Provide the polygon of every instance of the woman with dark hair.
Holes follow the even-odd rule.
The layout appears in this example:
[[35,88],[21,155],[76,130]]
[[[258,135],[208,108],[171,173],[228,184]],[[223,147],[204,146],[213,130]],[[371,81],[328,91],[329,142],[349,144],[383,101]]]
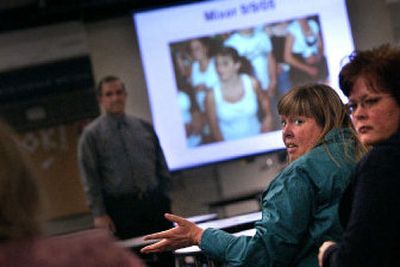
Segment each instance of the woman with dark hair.
[[202,131],[204,127],[205,121],[199,108],[198,103],[196,99],[195,92],[191,85],[185,76],[185,67],[183,63],[184,60],[179,50],[172,52],[173,64],[174,70],[177,89],[177,99],[178,105],[181,111],[182,119],[185,132],[186,142],[187,147],[194,147],[200,145],[202,141]]
[[159,252],[198,244],[203,252],[211,257],[234,266],[318,266],[318,248],[325,236],[339,238],[342,233],[337,214],[337,205],[341,195],[348,184],[350,175],[363,152],[363,148],[358,142],[349,124],[350,120],[337,93],[327,85],[314,84],[294,88],[284,95],[278,104],[278,108],[282,123],[282,138],[287,149],[289,164],[273,180],[262,196],[262,219],[255,223],[256,232],[254,236],[235,236],[218,229],[203,229],[183,218],[172,214],[164,215],[167,219],[178,224],[175,228],[149,235],[145,239],[160,239],[155,243],[142,249],[143,253]]
[[196,98],[201,111],[204,112],[204,101],[207,91],[211,89],[218,80],[218,78],[215,66],[215,60],[210,54],[210,39],[206,37],[194,39],[189,42],[189,48],[193,61],[191,68],[190,82],[196,93]]
[[218,77],[215,64],[215,58],[211,56],[211,42],[209,37],[203,37],[199,38],[193,39],[189,41],[189,50],[193,61],[191,65],[190,78],[189,77],[190,84],[194,93],[195,97],[200,113],[203,124],[201,132],[202,136],[201,143],[206,143],[210,142],[210,132],[209,125],[206,124],[205,103],[205,99],[207,94],[214,86],[218,81]]
[[340,87],[349,100],[346,106],[359,139],[363,144],[372,148],[369,152],[360,162],[352,178],[352,182],[346,191],[340,204],[340,218],[345,230],[342,243],[332,238],[321,246],[319,256],[320,266],[327,267],[331,266],[356,267],[381,266],[399,266],[400,236],[400,174],[399,170],[400,160],[400,48],[384,45],[377,48],[365,51],[358,51],[350,56],[350,62],[343,67],[339,75]]
[[[216,54],[216,64],[219,77],[219,82],[214,86],[213,90],[209,91],[206,100],[206,112],[212,135],[214,141],[224,141],[244,138],[272,130],[272,117],[269,99],[267,94],[261,90],[259,83],[253,76],[243,73],[244,63],[245,59],[239,56],[238,52],[234,48],[228,47],[221,47]],[[258,110],[261,109],[263,116],[260,121]]]

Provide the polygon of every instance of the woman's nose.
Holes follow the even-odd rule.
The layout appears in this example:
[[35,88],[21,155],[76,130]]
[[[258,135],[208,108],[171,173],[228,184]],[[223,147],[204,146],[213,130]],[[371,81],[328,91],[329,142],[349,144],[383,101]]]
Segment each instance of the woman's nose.
[[292,135],[292,133],[291,126],[288,124],[287,124],[283,126],[282,129],[282,133],[283,137],[286,137]]
[[352,113],[351,116],[354,119],[362,119],[366,117],[367,111],[365,107],[361,105],[358,105]]

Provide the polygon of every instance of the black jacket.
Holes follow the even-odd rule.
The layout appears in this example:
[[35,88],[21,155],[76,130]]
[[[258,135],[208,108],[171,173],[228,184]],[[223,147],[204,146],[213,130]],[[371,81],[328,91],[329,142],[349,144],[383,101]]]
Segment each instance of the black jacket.
[[400,132],[389,139],[375,146],[359,163],[349,186],[343,195],[339,209],[340,218],[345,230],[343,242],[327,250],[324,257],[324,267],[333,266],[349,267],[388,266],[400,266],[400,143]]

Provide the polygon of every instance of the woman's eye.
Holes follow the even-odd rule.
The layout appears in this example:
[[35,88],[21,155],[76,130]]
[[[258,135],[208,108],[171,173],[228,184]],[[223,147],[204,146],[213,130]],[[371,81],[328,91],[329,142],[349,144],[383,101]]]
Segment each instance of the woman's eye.
[[357,109],[357,104],[355,103],[350,103],[350,101],[347,105],[348,109],[352,112]]
[[294,119],[294,123],[295,125],[299,125],[303,124],[304,121],[300,119],[296,119],[295,121]]
[[367,107],[371,107],[375,104],[381,99],[379,98],[369,98],[367,99],[366,99],[363,101],[365,106]]
[[286,121],[283,121],[282,119],[281,124],[282,127],[286,126],[287,122],[286,124]]

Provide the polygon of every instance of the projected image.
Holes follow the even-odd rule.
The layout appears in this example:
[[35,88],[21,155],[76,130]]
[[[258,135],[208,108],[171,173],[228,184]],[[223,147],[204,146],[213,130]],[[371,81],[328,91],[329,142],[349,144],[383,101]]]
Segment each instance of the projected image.
[[[154,126],[159,137],[170,170],[175,171],[247,157],[251,157],[284,149],[277,104],[282,94],[298,84],[319,81],[338,89],[338,75],[342,60],[354,50],[353,42],[347,15],[345,0],[302,0],[300,6],[296,0],[209,0],[198,1],[162,8],[157,8],[136,12],[133,16]],[[338,90],[339,95],[345,99],[344,95]]]
[[169,44],[173,64],[177,90],[178,103],[182,113],[187,147],[195,147],[215,142],[229,141],[247,138],[279,129],[279,118],[276,112],[276,106],[278,99],[294,85],[318,81],[327,83],[329,79],[328,69],[318,15],[313,15],[272,23],[262,24],[206,36],[197,37]]

